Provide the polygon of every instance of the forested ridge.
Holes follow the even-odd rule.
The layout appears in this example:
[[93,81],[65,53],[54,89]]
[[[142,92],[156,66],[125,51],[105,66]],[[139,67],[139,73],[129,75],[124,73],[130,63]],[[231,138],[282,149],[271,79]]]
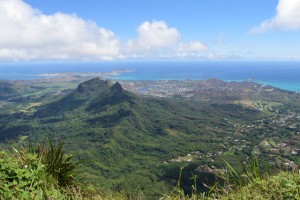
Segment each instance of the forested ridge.
[[[24,85],[8,83],[1,84],[1,95],[0,136],[2,149],[8,148],[7,141],[14,141],[21,144],[30,142],[41,143],[48,137],[55,143],[62,141],[65,143],[65,151],[74,155],[74,159],[83,162],[78,167],[78,171],[86,180],[96,187],[109,191],[124,192],[136,196],[142,193],[146,198],[157,198],[170,193],[178,183],[180,177],[181,187],[186,194],[193,194],[193,175],[197,175],[197,192],[208,192],[210,187],[218,180],[218,174],[227,167],[224,160],[240,170],[240,163],[247,161],[254,156],[258,156],[262,168],[269,171],[284,170],[296,170],[299,164],[299,158],[296,151],[299,146],[297,128],[300,124],[297,120],[297,95],[280,90],[272,92],[278,94],[275,104],[270,91],[247,101],[241,96],[237,99],[226,98],[208,101],[190,100],[176,97],[172,98],[161,98],[138,95],[123,89],[120,83],[103,80],[96,78],[79,84],[76,88],[72,89],[75,84],[37,85]],[[280,95],[289,97],[290,101],[279,99]],[[293,116],[284,124],[283,117]],[[210,89],[206,95],[215,94],[214,89]],[[239,91],[230,91],[238,97]],[[255,108],[255,106],[264,106],[264,110]],[[282,126],[275,126],[274,123],[282,123]],[[181,177],[180,170],[183,166]]]

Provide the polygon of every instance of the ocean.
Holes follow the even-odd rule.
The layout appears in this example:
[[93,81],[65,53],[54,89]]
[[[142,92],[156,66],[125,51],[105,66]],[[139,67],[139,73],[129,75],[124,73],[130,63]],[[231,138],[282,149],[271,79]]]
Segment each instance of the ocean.
[[210,78],[216,78],[228,81],[253,81],[265,84],[267,84],[287,90],[300,92],[300,62],[286,61],[227,61],[122,61],[113,61],[111,62],[38,62],[27,62],[23,63],[19,62],[11,63],[0,63],[0,79],[9,80],[27,80],[41,78],[38,74],[59,73],[73,72],[76,73],[99,72],[107,72],[121,70],[130,69],[130,72],[126,72],[115,76],[110,76],[105,78],[124,80],[184,80],[188,79],[195,80],[202,80]]

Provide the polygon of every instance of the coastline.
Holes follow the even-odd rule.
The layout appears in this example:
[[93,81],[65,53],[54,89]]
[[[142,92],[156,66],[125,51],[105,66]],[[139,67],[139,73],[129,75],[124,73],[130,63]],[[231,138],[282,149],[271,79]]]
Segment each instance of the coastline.
[[206,80],[210,78],[216,78],[227,82],[231,81],[235,81],[239,82],[248,81],[272,86],[289,91],[300,92],[300,79],[298,75],[300,72],[300,62],[110,62],[106,63],[85,63],[67,64],[63,63],[51,64],[42,64],[26,65],[22,63],[14,65],[0,65],[0,80],[17,81],[21,80],[34,82],[53,81],[57,80],[62,81],[83,81],[89,78],[98,77],[105,79],[137,81],[177,80]]
[[[80,82],[88,80],[93,78],[98,77],[102,79],[107,79],[115,81],[144,82],[148,82],[171,81],[202,81],[210,79],[213,79],[213,77],[206,79],[183,79],[185,78],[177,79],[171,79],[173,78],[165,79],[157,79],[157,78],[145,80],[146,79],[140,79],[134,75],[135,70],[129,69],[122,70],[117,70],[109,72],[98,72],[76,73],[48,73],[32,75],[32,79],[21,80],[21,79],[14,80],[10,80],[0,79],[0,81],[4,81],[24,83],[25,82],[30,84],[33,83],[42,83],[49,82],[47,83],[56,82]],[[216,78],[226,82],[249,82],[258,83],[266,86],[270,86],[289,91],[299,93],[300,91],[300,82],[270,82],[251,79],[252,80],[228,79],[222,79]]]

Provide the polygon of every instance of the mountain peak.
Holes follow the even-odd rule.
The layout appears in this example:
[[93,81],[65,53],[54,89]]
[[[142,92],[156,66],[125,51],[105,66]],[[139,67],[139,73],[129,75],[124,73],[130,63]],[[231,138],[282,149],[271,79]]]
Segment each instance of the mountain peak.
[[117,82],[113,85],[112,85],[111,89],[114,91],[122,92],[124,90],[120,83],[118,82]]
[[105,89],[108,89],[110,84],[109,85],[109,81],[105,80],[102,80],[97,77],[87,81],[80,83],[76,90],[76,92],[81,93],[79,94],[88,93]]

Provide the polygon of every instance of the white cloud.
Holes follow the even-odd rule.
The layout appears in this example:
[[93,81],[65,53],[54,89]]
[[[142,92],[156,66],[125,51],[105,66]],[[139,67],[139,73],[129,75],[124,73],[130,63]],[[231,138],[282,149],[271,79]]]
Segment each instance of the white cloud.
[[198,41],[192,41],[185,43],[180,42],[180,38],[181,34],[176,28],[170,28],[165,21],[155,21],[151,22],[147,21],[141,24],[137,30],[138,36],[136,39],[129,40],[125,48],[125,55],[132,58],[183,58],[196,57],[200,56],[200,53],[208,49],[206,45]]
[[180,34],[177,29],[173,28],[169,28],[167,24],[163,21],[155,21],[151,22],[145,21],[147,22],[142,23],[137,30],[138,36],[138,38],[133,40],[129,40],[126,47],[126,52],[131,54],[138,53],[147,53],[151,52],[152,53],[155,51],[161,50],[165,48],[169,48],[177,44],[178,43],[180,38]]
[[185,43],[181,43],[177,46],[175,50],[177,51],[175,52],[188,53],[196,53],[201,52],[208,49],[206,45],[202,44],[201,42],[195,41],[190,41],[192,42]]
[[112,31],[97,26],[97,24],[91,21],[86,21],[74,14],[70,15],[71,14],[56,13],[52,15],[46,15],[35,9],[21,0],[0,0],[0,59],[14,60],[41,59],[113,59],[119,55],[119,42]]
[[296,30],[300,30],[300,0],[279,0],[279,2],[277,6],[277,15],[274,17],[261,23],[261,25],[253,29],[252,32],[263,32],[274,29]]
[[75,14],[56,13],[47,15],[29,5],[22,0],[0,0],[0,60],[58,60],[63,59],[68,60],[72,59],[77,60],[100,60],[123,59],[131,58],[133,59],[156,58],[172,58],[180,56],[183,57],[191,57],[204,56],[200,53],[208,48],[204,44],[198,41],[193,41],[186,43],[180,42],[181,34],[177,29],[169,26],[163,21],[144,22],[137,28],[137,38],[129,40],[122,45],[112,31],[98,26],[95,22],[83,19]]

